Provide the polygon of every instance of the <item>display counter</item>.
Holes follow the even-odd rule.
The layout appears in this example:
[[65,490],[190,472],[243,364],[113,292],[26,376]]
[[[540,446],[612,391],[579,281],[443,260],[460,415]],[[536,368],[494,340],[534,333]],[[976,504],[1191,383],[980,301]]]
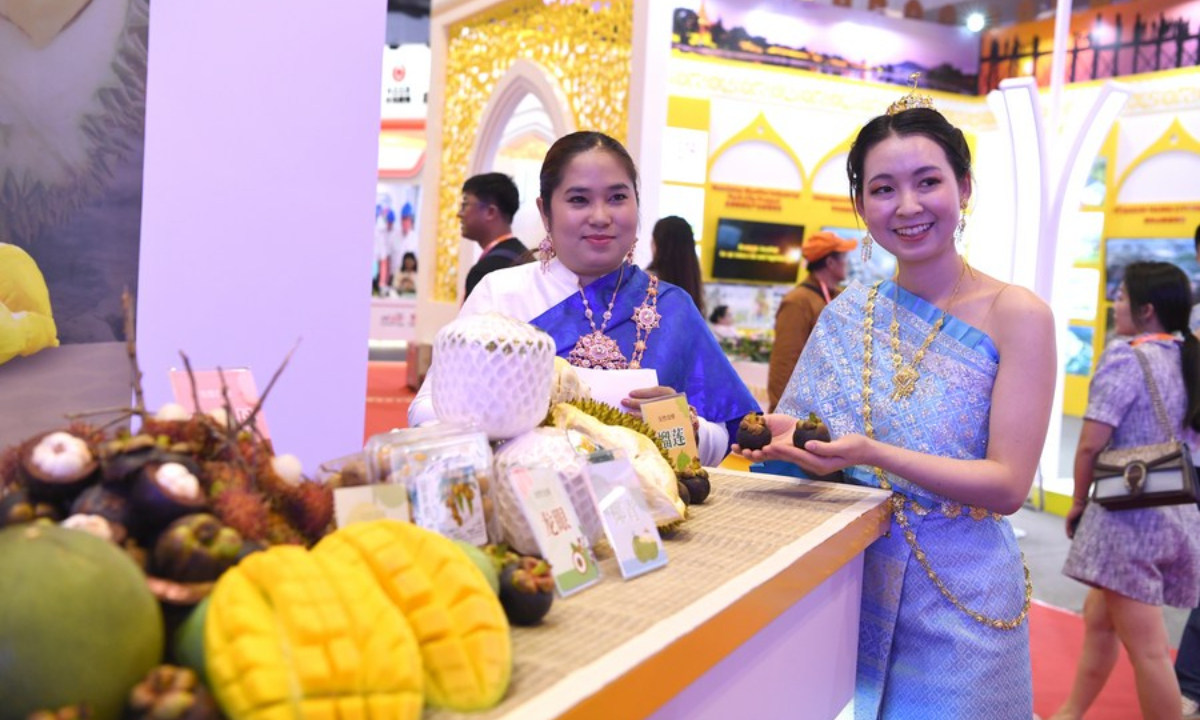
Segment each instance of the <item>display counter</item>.
[[428,709],[423,717],[432,719],[647,718],[725,719],[739,717],[832,720],[845,710],[853,695],[863,550],[888,529],[887,493],[877,490],[721,469],[710,469],[712,493],[703,505],[689,507],[689,519],[665,539],[668,565],[647,575],[623,581],[614,558],[601,559],[602,582],[565,599],[559,597],[541,626],[512,629],[514,662],[512,682],[505,700],[490,711],[464,714]]

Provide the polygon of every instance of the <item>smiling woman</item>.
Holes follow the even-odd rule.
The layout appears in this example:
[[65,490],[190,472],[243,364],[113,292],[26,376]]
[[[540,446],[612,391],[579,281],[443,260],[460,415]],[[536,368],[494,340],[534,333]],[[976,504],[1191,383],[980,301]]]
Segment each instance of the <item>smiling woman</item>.
[[[684,391],[697,412],[699,449],[703,465],[717,465],[728,452],[731,431],[745,414],[759,408],[725,356],[687,293],[642,271],[631,260],[638,229],[638,175],[633,160],[622,145],[604,133],[580,132],[561,137],[548,151],[541,170],[538,206],[547,235],[538,248],[540,261],[487,274],[464,304],[458,317],[496,311],[542,328],[555,339],[557,354],[577,366],[607,370],[634,368],[655,369],[659,385],[634,391],[622,402],[626,410],[637,413],[643,401]],[[428,379],[410,407],[409,422],[413,427],[434,417]],[[430,375],[438,371],[435,357]]]
[[[1007,516],[1020,507],[1030,488],[1045,438],[1054,386],[1054,335],[1050,310],[1037,296],[971,269],[955,248],[971,193],[970,156],[963,134],[914,92],[862,128],[847,158],[851,197],[868,230],[863,254],[873,239],[897,258],[895,278],[848,289],[825,308],[774,414],[766,416],[774,438],[763,450],[744,452],[750,459],[796,464],[814,476],[844,470],[847,481],[893,491],[893,530],[866,551],[855,708],[858,718],[991,718],[1026,720],[1032,716],[1031,673],[1026,623],[1032,589]],[[831,442],[809,441],[802,450],[791,444],[796,418],[815,412],[830,430]]]

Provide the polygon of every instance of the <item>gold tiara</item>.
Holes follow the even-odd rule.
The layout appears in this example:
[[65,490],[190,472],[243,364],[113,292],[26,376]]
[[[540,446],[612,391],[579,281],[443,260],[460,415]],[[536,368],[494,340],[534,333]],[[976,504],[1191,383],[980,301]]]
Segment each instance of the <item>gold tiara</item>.
[[913,109],[920,108],[933,109],[933,102],[930,96],[917,94],[918,82],[921,72],[915,72],[910,75],[911,88],[909,93],[900,99],[892,103],[887,110],[887,115],[891,116],[903,111]]

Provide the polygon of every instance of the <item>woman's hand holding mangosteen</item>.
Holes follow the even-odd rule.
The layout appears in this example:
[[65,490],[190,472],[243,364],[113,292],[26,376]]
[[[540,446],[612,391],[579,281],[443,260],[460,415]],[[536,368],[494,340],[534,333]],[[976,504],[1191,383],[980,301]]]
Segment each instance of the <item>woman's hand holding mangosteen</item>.
[[[834,440],[822,440],[821,436],[828,438],[828,430],[820,420],[810,413],[810,418],[798,420],[792,416],[780,413],[760,415],[753,413],[745,418],[737,434],[737,443],[732,447],[734,452],[752,461],[783,460],[796,464],[812,477],[829,475],[852,465],[871,464],[875,442],[860,434],[846,434]],[[748,424],[749,430],[757,433],[757,437],[742,432]],[[769,441],[757,445],[769,432]],[[797,439],[804,445],[797,448]]]

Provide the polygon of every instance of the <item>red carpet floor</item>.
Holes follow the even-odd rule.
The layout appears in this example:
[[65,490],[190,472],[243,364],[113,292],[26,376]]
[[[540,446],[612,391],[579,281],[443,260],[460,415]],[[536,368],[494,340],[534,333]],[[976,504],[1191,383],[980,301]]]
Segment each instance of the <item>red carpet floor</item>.
[[396,362],[372,361],[368,365],[368,380],[364,435],[364,441],[375,434],[397,428],[407,427],[407,413],[409,404],[415,393],[406,386],[406,362]]
[[[1030,613],[1031,649],[1034,684],[1034,711],[1044,719],[1053,714],[1069,694],[1082,646],[1084,628],[1081,616],[1061,609],[1035,602]],[[1091,709],[1085,716],[1085,720],[1130,720],[1140,717],[1132,668],[1123,649],[1112,675]]]
[[[1064,700],[1069,692],[1081,649],[1084,629],[1080,615],[1050,606],[1034,603],[1030,615],[1031,644],[1034,684],[1035,711],[1043,718],[1050,716]],[[369,362],[364,441],[372,435],[395,428],[406,427],[408,406],[415,393],[407,388],[405,362]],[[1090,712],[1085,720],[1128,720],[1139,717],[1132,669],[1123,651],[1112,676]]]

